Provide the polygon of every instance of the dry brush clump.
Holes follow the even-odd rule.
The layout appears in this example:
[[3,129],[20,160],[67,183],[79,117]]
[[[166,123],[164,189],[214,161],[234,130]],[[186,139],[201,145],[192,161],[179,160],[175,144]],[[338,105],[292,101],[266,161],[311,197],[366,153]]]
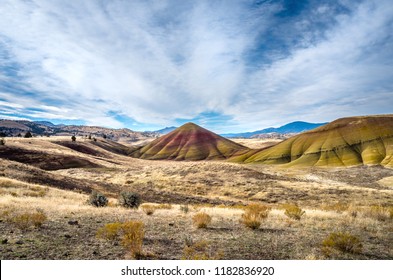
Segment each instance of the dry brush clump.
[[207,228],[207,226],[211,223],[212,219],[210,215],[209,215],[205,213],[201,212],[195,214],[192,219],[193,223],[196,228]]
[[374,205],[376,206],[372,206],[365,209],[363,211],[364,216],[380,221],[385,221],[392,218],[393,212],[393,207],[384,207],[380,205]]
[[190,238],[186,239],[185,245],[181,259],[184,260],[217,260],[221,259],[223,255],[221,251],[217,251],[216,248],[212,247],[210,242],[205,240],[201,240],[194,243]]
[[269,213],[271,209],[268,206],[260,204],[251,204],[245,207],[245,211],[242,215],[240,221],[242,224],[251,229],[258,229],[260,226],[263,220],[267,218]]
[[20,212],[7,210],[2,212],[1,214],[1,218],[3,218],[6,222],[15,226],[21,230],[26,230],[30,228],[38,228],[42,227],[42,226],[47,219],[47,215],[40,209],[38,209],[32,212]]
[[345,253],[351,253],[353,254],[362,252],[362,247],[363,247],[362,243],[358,237],[346,232],[332,232],[327,238],[323,240],[322,245],[322,252],[327,256],[331,256],[335,251],[339,251]]
[[301,209],[298,205],[294,204],[288,204],[284,206],[285,211],[284,212],[284,213],[288,218],[296,220],[300,220],[303,215],[305,214],[305,211]]
[[116,241],[120,241],[123,247],[130,253],[132,257],[136,259],[140,259],[142,255],[142,248],[144,236],[144,226],[143,222],[139,221],[129,221],[122,223],[119,222],[107,224],[104,226],[98,229],[96,236],[97,238],[102,239],[113,242]]
[[140,207],[145,214],[148,215],[152,215],[155,213],[156,207],[154,205],[150,205],[146,204],[145,205],[141,205]]

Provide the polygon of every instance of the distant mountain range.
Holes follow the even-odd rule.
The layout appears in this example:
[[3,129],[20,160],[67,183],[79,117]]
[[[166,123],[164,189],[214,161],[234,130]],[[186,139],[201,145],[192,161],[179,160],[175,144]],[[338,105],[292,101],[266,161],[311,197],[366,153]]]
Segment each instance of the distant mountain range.
[[251,138],[256,135],[272,133],[284,134],[299,133],[314,129],[321,126],[322,126],[328,123],[311,123],[300,121],[295,121],[282,126],[277,128],[271,127],[256,131],[252,132],[237,133],[233,133],[221,134],[221,136],[229,138]]
[[166,127],[162,129],[154,131],[152,132],[157,133],[158,133],[162,135],[169,133],[175,130],[176,129],[178,128],[173,126],[171,127]]

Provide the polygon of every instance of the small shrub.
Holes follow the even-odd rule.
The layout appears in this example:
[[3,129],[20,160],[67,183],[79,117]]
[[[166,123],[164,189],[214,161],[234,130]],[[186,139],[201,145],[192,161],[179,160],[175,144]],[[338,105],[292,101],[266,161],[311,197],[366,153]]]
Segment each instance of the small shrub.
[[294,204],[290,204],[285,206],[285,210],[284,214],[288,217],[295,220],[300,220],[301,218],[305,213],[300,207]]
[[346,253],[361,253],[362,249],[362,244],[359,238],[348,233],[340,232],[334,232],[329,235],[322,243],[322,250],[324,254],[328,256],[332,253],[334,249]]
[[75,142],[76,141],[76,137],[73,135],[71,138],[72,142]]
[[4,139],[0,139],[0,146],[4,146],[6,142]]
[[181,211],[185,214],[187,214],[189,211],[190,210],[188,205],[181,205],[180,207],[180,211]]
[[193,243],[192,241],[188,241],[185,246],[183,250],[182,260],[218,260],[222,258],[222,253],[214,248],[211,247],[209,242],[205,240],[203,240]]
[[375,219],[379,221],[384,221],[390,218],[392,216],[388,207],[384,207],[379,205],[380,206],[372,206],[365,210],[364,213],[367,217]]
[[143,256],[142,253],[142,247],[144,235],[144,226],[143,222],[139,221],[128,221],[123,223],[110,223],[98,229],[96,236],[97,238],[112,242],[116,241],[120,241],[124,248],[131,253],[132,258],[138,259]]
[[119,204],[124,207],[131,208],[136,208],[136,209],[140,206],[141,202],[141,199],[139,194],[131,192],[121,192],[119,198]]
[[245,212],[242,215],[240,222],[250,229],[257,229],[260,227],[262,220],[267,218],[269,213],[270,209],[269,207],[261,204],[250,204],[245,208]]
[[116,223],[110,223],[98,229],[96,236],[96,237],[100,239],[104,239],[108,241],[114,241],[118,239],[119,239],[120,230],[122,225],[122,224],[118,222]]
[[47,217],[42,210],[37,210],[36,212],[30,213],[24,213],[18,214],[8,218],[8,221],[15,225],[18,229],[25,230],[31,227],[33,227],[37,228],[42,227],[43,223],[47,220]]
[[93,190],[89,198],[89,204],[90,204],[97,207],[103,207],[108,205],[108,199],[102,194],[94,190]]
[[207,228],[207,227],[211,222],[212,219],[211,216],[205,213],[198,213],[194,215],[192,219],[193,221],[194,226],[195,226],[198,228]]
[[154,213],[156,209],[156,207],[152,205],[142,205],[141,207],[143,211],[146,215],[150,215],[154,214]]
[[124,248],[125,247],[131,253],[132,257],[136,258],[137,260],[142,254],[142,247],[144,235],[144,226],[143,222],[137,221],[130,221],[122,224],[121,229],[121,242]]
[[32,138],[32,136],[31,131],[30,133],[29,131],[25,133],[24,138]]

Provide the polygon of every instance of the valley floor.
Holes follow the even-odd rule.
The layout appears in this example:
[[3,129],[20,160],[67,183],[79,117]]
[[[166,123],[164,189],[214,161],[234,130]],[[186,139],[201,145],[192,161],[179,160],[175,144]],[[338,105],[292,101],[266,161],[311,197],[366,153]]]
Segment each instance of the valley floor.
[[[33,159],[27,164],[20,162],[18,158],[9,161],[10,152],[0,159],[0,259],[117,259],[132,258],[119,241],[105,241],[96,237],[97,231],[106,224],[134,220],[143,221],[145,230],[142,259],[180,259],[185,257],[185,248],[191,244],[200,244],[201,249],[208,258],[241,259],[393,259],[393,221],[392,217],[393,195],[393,170],[377,166],[361,166],[349,168],[326,168],[284,169],[277,166],[249,165],[220,162],[189,162],[149,161],[129,158],[109,142],[101,140],[99,147],[91,141],[76,140],[78,147],[57,143],[66,139],[16,139],[7,142],[6,148],[23,150],[26,158]],[[357,238],[363,247],[361,251],[352,253],[334,250],[327,255],[321,243],[332,233],[348,233]],[[244,227],[239,221],[244,211],[244,205],[252,202],[263,203],[273,208],[258,230],[252,230]],[[122,190],[134,191],[140,194],[144,202],[157,205],[170,204],[157,209],[153,215],[147,215],[141,210],[130,210],[117,206],[117,197]],[[46,218],[41,225],[24,227],[13,218],[27,213],[42,213]],[[109,206],[100,209],[87,204],[88,194],[94,189],[104,193],[110,200]],[[191,219],[198,212],[204,212],[212,216],[212,223],[205,229],[196,229]],[[297,204],[306,212],[300,220],[293,220],[284,215],[285,204]],[[60,168],[52,170],[38,164],[41,156],[45,159],[46,154],[50,154]],[[83,167],[75,167],[74,164],[89,164]],[[185,204],[190,211],[185,213]],[[72,160],[65,164],[63,159]]]

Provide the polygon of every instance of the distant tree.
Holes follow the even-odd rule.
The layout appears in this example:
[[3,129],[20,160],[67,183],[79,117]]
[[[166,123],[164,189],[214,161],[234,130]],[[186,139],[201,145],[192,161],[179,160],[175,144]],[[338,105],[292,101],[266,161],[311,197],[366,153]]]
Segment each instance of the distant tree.
[[0,146],[4,146],[6,142],[4,139],[0,139]]
[[103,134],[103,138],[106,139],[107,139],[107,135],[105,134]]
[[24,136],[24,138],[32,138],[32,135],[30,131],[26,132],[26,134]]
[[93,140],[95,142],[98,140],[94,137]]
[[75,142],[76,141],[76,137],[73,135],[71,138],[72,142]]
[[6,133],[2,132],[0,132],[0,137],[6,137],[8,135]]
[[21,133],[20,133],[16,136],[18,137],[22,137]]
[[89,134],[88,139],[91,140],[92,139],[91,134]]

